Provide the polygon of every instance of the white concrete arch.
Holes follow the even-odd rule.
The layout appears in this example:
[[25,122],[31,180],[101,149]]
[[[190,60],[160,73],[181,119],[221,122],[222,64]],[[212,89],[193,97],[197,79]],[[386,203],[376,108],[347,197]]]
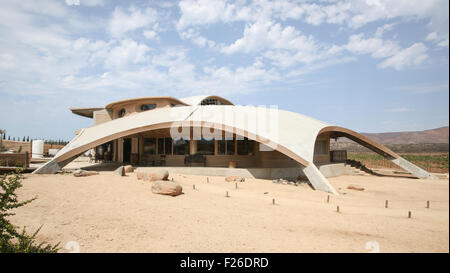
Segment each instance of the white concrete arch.
[[231,106],[227,105],[221,106],[212,105],[210,106],[187,106],[156,109],[117,119],[84,129],[73,140],[57,153],[53,159],[38,169],[33,173],[54,173],[83,152],[114,139],[146,131],[167,128],[177,128],[181,125],[211,127],[226,131],[230,131],[268,145],[295,160],[302,165],[302,169],[314,188],[337,194],[337,192],[329,183],[313,163],[315,142],[318,135],[326,128],[331,128],[331,125],[303,115],[287,111],[259,107],[239,106]]

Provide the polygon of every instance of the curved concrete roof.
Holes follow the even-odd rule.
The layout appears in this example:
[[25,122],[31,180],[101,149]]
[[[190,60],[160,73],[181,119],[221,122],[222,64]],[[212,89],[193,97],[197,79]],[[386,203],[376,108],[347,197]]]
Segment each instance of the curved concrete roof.
[[226,99],[225,98],[213,95],[201,95],[197,96],[193,96],[180,99],[188,105],[200,105],[203,100],[209,98],[214,98],[219,99],[228,104],[229,105],[233,105],[233,103]]
[[[292,112],[280,110],[271,113],[267,108],[246,106],[212,105],[206,106],[185,106],[170,108],[163,108],[138,113],[134,115],[112,120],[98,125],[83,129],[73,140],[57,153],[51,161],[35,171],[35,173],[43,173],[54,172],[82,153],[99,145],[118,138],[146,131],[165,128],[177,128],[182,125],[212,127],[242,135],[268,145],[300,163],[314,188],[337,193],[313,163],[315,142],[319,134],[326,132],[331,133],[342,134],[358,141],[362,144],[387,157],[397,164],[420,177],[431,178],[429,174],[408,162],[406,163],[397,155],[387,148],[353,131],[340,127],[334,126],[307,116]],[[272,122],[267,130],[261,129],[259,121],[264,119],[256,118],[256,112],[260,118],[265,115]],[[264,140],[270,140],[269,144]]]
[[170,100],[179,104],[185,105],[189,105],[182,101],[173,97],[169,96],[156,96],[152,97],[142,97],[129,99],[121,100],[110,103],[104,107],[107,109],[113,108],[115,106],[125,104],[132,103],[144,100],[152,99],[159,100],[165,99]]

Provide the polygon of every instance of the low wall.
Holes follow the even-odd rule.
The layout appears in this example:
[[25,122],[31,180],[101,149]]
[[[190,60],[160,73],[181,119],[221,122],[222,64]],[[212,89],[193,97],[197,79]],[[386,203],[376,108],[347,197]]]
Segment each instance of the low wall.
[[30,163],[30,153],[26,152],[24,153],[15,153],[11,154],[7,153],[0,153],[0,166],[4,166],[9,167],[9,166],[14,167],[23,167],[28,168]]
[[[170,173],[211,176],[240,176],[248,178],[269,179],[276,179],[280,178],[287,179],[295,179],[300,176],[302,177],[306,177],[302,169],[297,167],[279,168],[235,168],[213,167],[166,167],[138,167],[137,170],[166,170]],[[325,177],[331,177],[349,174],[351,170],[343,163],[337,163],[335,164],[329,164],[318,166],[319,169]]]
[[[20,151],[20,146],[21,148],[21,153],[23,153],[27,152],[31,154],[32,150],[32,143],[30,142],[15,141],[7,140],[2,140],[2,143],[6,150],[12,150],[16,152]],[[65,146],[63,145],[49,144],[44,144],[44,154],[48,154],[49,149],[61,149]]]

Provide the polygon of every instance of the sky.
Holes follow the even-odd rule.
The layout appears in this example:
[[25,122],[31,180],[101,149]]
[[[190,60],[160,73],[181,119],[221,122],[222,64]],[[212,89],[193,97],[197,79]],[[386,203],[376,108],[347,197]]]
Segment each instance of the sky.
[[127,98],[147,96],[172,96],[176,98],[205,94],[220,95],[239,105],[277,105],[279,109],[301,113],[329,123],[364,132],[413,131],[448,126],[449,120],[449,0],[367,0],[271,1],[265,0],[245,1],[207,0],[155,1],[71,0],[0,0],[0,126],[10,136],[71,140],[76,129],[92,126],[92,120],[72,114],[69,107],[103,107],[110,102]]

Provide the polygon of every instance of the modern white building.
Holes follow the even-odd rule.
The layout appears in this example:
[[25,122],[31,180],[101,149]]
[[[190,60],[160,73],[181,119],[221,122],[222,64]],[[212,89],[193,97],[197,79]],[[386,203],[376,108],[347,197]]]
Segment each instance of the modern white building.
[[330,140],[342,137],[346,137],[378,153],[418,177],[431,179],[435,177],[404,159],[389,149],[352,130],[329,124],[297,113],[271,108],[244,106],[236,106],[231,102],[218,96],[205,95],[180,99],[169,97],[149,97],[130,99],[113,102],[104,107],[90,108],[71,108],[72,113],[93,119],[93,126],[79,130],[75,138],[67,145],[49,162],[33,173],[55,173],[68,163],[89,149],[95,149],[97,159],[106,161],[121,162],[142,166],[190,166],[234,168],[245,168],[252,172],[272,176],[306,176],[315,189],[336,193],[324,175],[326,167],[346,159],[338,152],[330,150]]

